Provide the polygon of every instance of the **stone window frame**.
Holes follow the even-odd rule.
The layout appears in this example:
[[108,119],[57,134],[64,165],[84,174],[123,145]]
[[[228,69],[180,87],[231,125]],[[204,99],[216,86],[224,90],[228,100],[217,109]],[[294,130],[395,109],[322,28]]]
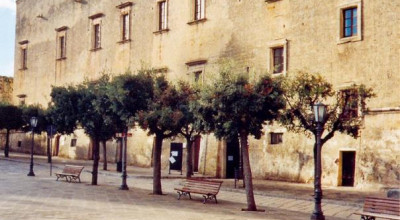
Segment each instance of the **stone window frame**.
[[[196,24],[204,22],[207,20],[206,15],[206,8],[207,0],[190,0],[190,6],[189,4],[190,10],[190,15],[189,22],[186,24],[193,25],[191,24]],[[198,6],[200,7],[197,7]],[[198,12],[200,13],[197,13]],[[198,15],[200,16],[197,16]]]
[[[362,0],[344,0],[339,4],[337,12],[338,32],[338,36],[337,43],[340,44],[344,43],[361,41],[363,36],[362,29],[363,24],[362,23],[363,10],[362,9]],[[352,8],[356,8],[357,10],[357,35],[350,36],[348,37],[344,37],[344,11]]]
[[[168,26],[169,26],[169,4],[169,0],[159,0],[156,2],[157,4],[156,16],[155,23],[156,31],[152,33],[159,34],[170,31],[169,30]],[[163,13],[162,14],[161,5],[164,4],[165,4]]]
[[[132,9],[133,3],[131,2],[125,2],[115,7],[118,8],[120,11],[120,41],[117,43],[121,43],[121,44],[130,42],[132,38]],[[128,18],[128,22],[127,27],[125,21],[126,15]]]
[[185,63],[187,67],[187,74],[190,78],[191,83],[195,84],[199,83],[197,84],[203,85],[204,83],[205,73],[205,69],[207,62],[208,61],[204,59],[200,59],[198,60],[190,61],[186,63]]
[[28,61],[28,46],[29,42],[28,40],[24,40],[24,41],[19,42],[20,56],[20,69],[18,70],[26,70],[29,68],[27,67]]
[[[54,30],[58,33],[56,33],[56,45],[57,43],[56,52],[56,60],[59,61],[64,60],[68,57],[66,57],[67,47],[67,32],[68,28],[67,26],[63,26]],[[62,41],[63,38],[63,43]]]
[[[89,16],[89,18],[91,21],[91,51],[97,51],[102,49],[101,45],[102,41],[101,39],[102,37],[102,33],[101,35],[102,29],[102,17],[105,15],[102,13],[98,13],[91,16]],[[96,28],[97,26],[98,28],[98,35],[97,33]],[[99,35],[98,38],[96,36]],[[98,40],[98,42],[97,43],[97,38]]]
[[[282,39],[278,40],[272,41],[268,43],[268,60],[267,58],[268,66],[268,72],[270,72],[271,73],[273,77],[278,76],[286,76],[287,72],[288,60],[288,43],[287,39]],[[282,72],[278,73],[273,73],[274,71],[274,49],[279,48],[282,47],[283,49],[283,68]]]

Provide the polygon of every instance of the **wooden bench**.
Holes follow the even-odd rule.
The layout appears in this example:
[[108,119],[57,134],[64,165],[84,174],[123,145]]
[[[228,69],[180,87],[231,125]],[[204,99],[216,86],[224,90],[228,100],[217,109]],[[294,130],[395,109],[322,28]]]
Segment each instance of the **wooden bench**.
[[223,182],[224,181],[215,181],[199,179],[186,179],[183,183],[183,187],[179,188],[174,188],[174,190],[177,190],[178,196],[178,201],[182,195],[187,196],[191,199],[191,193],[198,194],[202,194],[204,199],[203,198],[203,203],[205,204],[207,200],[215,200],[215,203],[217,203],[217,199],[216,196],[218,193]]
[[83,166],[79,166],[65,165],[61,173],[55,173],[57,177],[57,181],[56,179],[57,182],[59,178],[63,178],[65,177],[67,182],[72,182],[72,180],[79,180],[79,182],[81,182],[80,177],[80,175],[82,171],[84,168]]
[[400,200],[398,199],[386,198],[366,197],[368,198],[365,198],[363,210],[362,212],[357,212],[352,214],[361,215],[361,220],[375,220],[375,218],[392,219],[396,220],[400,220]]

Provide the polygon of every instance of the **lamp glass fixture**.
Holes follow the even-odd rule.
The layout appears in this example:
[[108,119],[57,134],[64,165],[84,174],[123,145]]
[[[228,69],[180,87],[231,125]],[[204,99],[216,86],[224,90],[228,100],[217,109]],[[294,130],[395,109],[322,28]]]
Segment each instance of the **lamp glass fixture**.
[[37,117],[31,117],[30,122],[31,126],[35,128],[37,125],[38,120]]
[[314,105],[313,107],[315,119],[316,122],[322,122],[324,120],[326,113],[326,106],[320,102],[319,102],[315,104]]

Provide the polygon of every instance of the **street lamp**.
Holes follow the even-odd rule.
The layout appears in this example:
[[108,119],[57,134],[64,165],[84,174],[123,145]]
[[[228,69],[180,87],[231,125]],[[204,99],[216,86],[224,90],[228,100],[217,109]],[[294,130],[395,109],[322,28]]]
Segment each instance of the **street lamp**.
[[317,134],[316,143],[316,156],[315,154],[316,159],[314,179],[314,191],[315,205],[314,210],[311,216],[311,220],[325,220],[325,218],[322,211],[321,204],[322,197],[321,178],[321,141],[322,129],[323,131],[322,125],[325,119],[326,111],[326,106],[319,102],[313,105],[313,110],[315,118],[315,122],[317,123],[317,128],[316,130]]
[[30,167],[30,172],[29,170],[28,176],[35,176],[34,172],[33,171],[33,158],[34,142],[34,130],[37,125],[38,120],[37,117],[31,117],[30,122],[30,124],[32,129],[32,133],[31,150]]
[[127,173],[126,169],[127,151],[127,144],[128,128],[126,128],[122,134],[122,149],[123,153],[122,162],[122,185],[118,188],[121,190],[129,190],[129,188],[127,184]]

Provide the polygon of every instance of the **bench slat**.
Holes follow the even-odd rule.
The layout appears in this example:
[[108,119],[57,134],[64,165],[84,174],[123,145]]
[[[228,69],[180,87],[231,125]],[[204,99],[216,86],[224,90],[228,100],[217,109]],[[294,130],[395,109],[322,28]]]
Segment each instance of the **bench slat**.
[[400,219],[400,200],[396,199],[387,198],[367,197],[366,196],[364,203],[363,212],[359,213],[355,213],[357,214],[382,218],[395,219]]

